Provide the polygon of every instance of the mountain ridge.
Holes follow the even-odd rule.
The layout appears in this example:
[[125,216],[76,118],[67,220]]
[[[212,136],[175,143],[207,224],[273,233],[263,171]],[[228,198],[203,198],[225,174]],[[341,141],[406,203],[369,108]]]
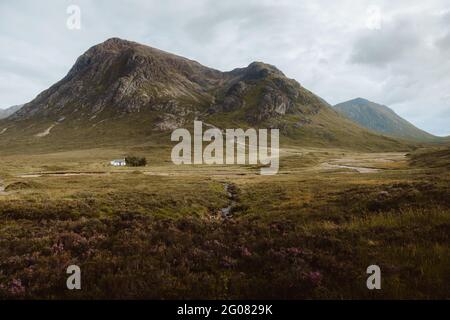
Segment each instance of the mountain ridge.
[[0,109],[0,119],[2,119],[6,118],[10,116],[19,110],[24,106],[22,105],[15,105],[4,109]]
[[127,40],[112,38],[90,48],[78,58],[65,77],[43,92],[8,119],[0,121],[0,131],[7,129],[0,137],[0,146],[12,141],[28,145],[58,145],[62,147],[84,147],[90,144],[124,144],[142,142],[150,138],[167,141],[167,133],[178,127],[190,127],[196,118],[224,128],[243,127],[256,127],[279,128],[284,139],[300,145],[345,147],[372,150],[384,149],[393,150],[410,148],[405,143],[369,132],[341,116],[322,99],[303,87],[295,80],[288,78],[275,66],[261,62],[254,62],[245,67],[225,72],[206,67],[195,61]]
[[351,100],[334,105],[333,108],[346,117],[351,120],[368,129],[378,133],[388,135],[397,138],[415,141],[426,142],[430,142],[442,140],[443,138],[435,136],[425,131],[418,128],[397,114],[389,107],[359,97]]

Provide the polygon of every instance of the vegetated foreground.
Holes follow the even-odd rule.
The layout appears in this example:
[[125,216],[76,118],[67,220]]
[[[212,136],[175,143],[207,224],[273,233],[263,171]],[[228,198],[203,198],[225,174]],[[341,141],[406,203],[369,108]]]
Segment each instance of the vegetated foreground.
[[[447,166],[429,167],[411,166],[403,154],[360,154],[341,150],[285,148],[282,154],[280,173],[275,176],[260,176],[258,167],[221,166],[174,166],[156,149],[144,153],[150,163],[144,168],[110,168],[107,163],[123,150],[110,149],[65,152],[34,156],[4,156],[1,161],[0,220],[0,298],[147,298],[154,299],[187,298],[252,299],[345,298],[449,298],[450,268],[450,174]],[[66,267],[73,264],[80,266],[82,271],[82,291],[66,289]],[[373,264],[380,265],[382,273],[382,289],[370,291],[366,288],[367,267]]]

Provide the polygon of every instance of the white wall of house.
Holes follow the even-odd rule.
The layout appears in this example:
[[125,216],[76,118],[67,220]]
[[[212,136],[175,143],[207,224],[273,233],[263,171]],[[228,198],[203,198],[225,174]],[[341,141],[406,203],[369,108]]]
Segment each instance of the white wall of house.
[[124,160],[114,160],[109,163],[113,166],[126,166],[126,161]]

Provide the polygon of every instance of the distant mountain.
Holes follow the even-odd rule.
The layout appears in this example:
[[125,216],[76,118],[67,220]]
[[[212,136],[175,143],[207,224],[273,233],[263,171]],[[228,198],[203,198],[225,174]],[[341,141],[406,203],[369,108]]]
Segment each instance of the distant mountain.
[[8,117],[13,114],[20,109],[23,105],[15,105],[17,106],[13,106],[6,109],[0,109],[0,119],[3,119]]
[[133,143],[160,142],[171,144],[168,134],[177,127],[191,127],[195,118],[221,128],[245,128],[250,127],[279,128],[283,139],[299,145],[344,147],[368,150],[395,150],[409,148],[402,142],[376,134],[364,129],[338,114],[322,99],[300,85],[297,81],[288,78],[274,66],[260,62],[254,62],[246,67],[223,72],[206,67],[197,62],[137,43],[116,38],[112,38],[91,48],[76,60],[75,64],[64,78],[40,94],[11,117],[0,121],[0,146],[9,146],[13,143],[23,143],[28,146],[39,147],[44,144],[53,148],[85,147],[95,145],[128,145]]
[[441,138],[428,133],[416,127],[412,124],[398,115],[391,109],[386,106],[375,103],[362,98],[358,98],[335,105],[334,109],[349,119],[370,130],[393,137],[416,141],[428,142],[441,140]]

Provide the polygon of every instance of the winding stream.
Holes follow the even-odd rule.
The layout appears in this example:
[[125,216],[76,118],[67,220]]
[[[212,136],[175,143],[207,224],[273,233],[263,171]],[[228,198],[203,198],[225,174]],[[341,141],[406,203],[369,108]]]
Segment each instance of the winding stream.
[[379,169],[365,167],[337,164],[325,163],[321,166],[325,169],[348,169],[355,170],[360,173],[373,173],[378,172],[381,170]]
[[227,197],[230,201],[228,206],[220,209],[222,217],[222,218],[227,219],[232,217],[233,216],[233,212],[237,205],[237,187],[233,184],[229,183],[225,183],[224,186],[225,190],[227,194]]

